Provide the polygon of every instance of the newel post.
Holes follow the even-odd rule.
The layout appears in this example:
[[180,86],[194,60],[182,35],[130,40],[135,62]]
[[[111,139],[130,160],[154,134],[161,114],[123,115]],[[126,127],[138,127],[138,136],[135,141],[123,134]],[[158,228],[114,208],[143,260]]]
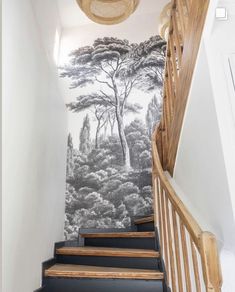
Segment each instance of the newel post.
[[222,280],[221,270],[217,245],[215,237],[212,233],[208,232],[202,232],[200,239],[201,254],[203,273],[204,280],[207,292],[221,292]]

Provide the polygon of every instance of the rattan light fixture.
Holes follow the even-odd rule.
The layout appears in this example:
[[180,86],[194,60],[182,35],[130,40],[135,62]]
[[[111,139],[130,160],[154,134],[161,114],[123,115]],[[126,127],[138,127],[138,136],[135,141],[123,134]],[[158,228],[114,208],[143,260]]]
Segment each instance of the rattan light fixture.
[[84,13],[93,21],[100,24],[104,24],[108,25],[120,23],[121,22],[128,18],[136,9],[139,3],[139,0],[76,0],[78,4]]

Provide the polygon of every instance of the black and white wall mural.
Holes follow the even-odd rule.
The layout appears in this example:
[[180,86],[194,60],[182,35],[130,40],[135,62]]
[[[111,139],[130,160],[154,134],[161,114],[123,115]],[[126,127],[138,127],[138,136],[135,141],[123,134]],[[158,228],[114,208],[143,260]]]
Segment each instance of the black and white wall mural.
[[65,236],[67,240],[76,238],[80,227],[89,228],[123,228],[129,226],[131,217],[152,213],[151,172],[151,135],[155,126],[159,123],[161,112],[161,101],[164,63],[165,59],[165,42],[158,36],[154,36],[139,44],[131,43],[127,40],[109,37],[99,38],[95,40],[92,46],[80,47],[70,53],[70,62],[61,69],[61,77],[70,80],[70,89],[77,92],[77,98],[67,104],[69,112],[80,117],[80,122],[73,126],[73,132],[68,135],[66,208]]

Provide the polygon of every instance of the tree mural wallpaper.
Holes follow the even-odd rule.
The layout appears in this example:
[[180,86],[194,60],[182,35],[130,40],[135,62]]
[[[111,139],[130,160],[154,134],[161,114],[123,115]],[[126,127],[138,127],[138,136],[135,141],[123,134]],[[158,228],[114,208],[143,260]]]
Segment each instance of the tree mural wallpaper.
[[92,46],[81,47],[71,52],[69,64],[61,68],[61,77],[70,79],[71,90],[77,90],[81,92],[74,101],[67,104],[68,110],[77,115],[85,113],[82,123],[77,124],[77,132],[79,136],[79,144],[75,147],[73,141],[75,137],[69,134],[68,139],[67,162],[66,218],[65,227],[65,239],[73,239],[77,237],[79,228],[124,228],[130,225],[130,218],[137,215],[143,215],[152,213],[151,175],[151,135],[155,126],[160,121],[161,111],[161,94],[165,56],[165,42],[158,36],[153,36],[148,40],[139,44],[131,43],[127,40],[110,37],[99,38],[95,40]]

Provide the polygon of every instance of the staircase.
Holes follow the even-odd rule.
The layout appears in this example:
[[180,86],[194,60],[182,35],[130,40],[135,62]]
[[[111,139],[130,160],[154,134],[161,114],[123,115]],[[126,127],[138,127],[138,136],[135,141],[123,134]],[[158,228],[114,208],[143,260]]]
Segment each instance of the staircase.
[[203,292],[221,292],[222,280],[219,257],[216,239],[212,233],[202,230],[195,219],[180,199],[169,180],[169,174],[173,174],[180,134],[198,51],[209,0],[172,0],[164,79],[163,101],[163,111],[160,124],[155,130],[152,137],[152,152],[153,164],[152,173],[154,208],[154,216],[135,219],[130,229],[80,230],[78,241],[56,243],[55,248],[55,257],[43,264],[43,274],[42,287],[36,292],[114,292],[118,291],[129,292]]
[[131,228],[126,230],[112,229],[101,230],[81,229],[79,235],[78,241],[56,243],[55,248],[55,257],[43,264],[43,287],[36,291],[51,292],[108,292],[113,291],[144,292],[158,292],[167,291],[165,280],[163,263],[160,257],[158,237],[155,235],[154,218],[151,214],[151,216],[135,219]]

